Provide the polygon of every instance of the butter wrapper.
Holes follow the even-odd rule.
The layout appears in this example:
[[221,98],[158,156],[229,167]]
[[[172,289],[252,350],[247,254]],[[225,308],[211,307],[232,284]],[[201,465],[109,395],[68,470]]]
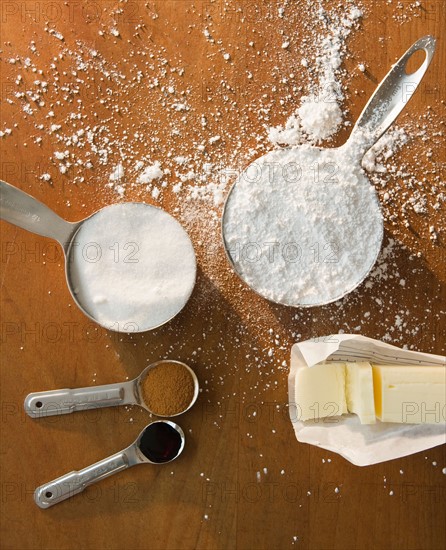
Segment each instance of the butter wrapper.
[[298,369],[311,367],[323,361],[365,361],[383,364],[422,365],[441,366],[446,365],[446,357],[401,349],[395,346],[370,338],[359,335],[347,334],[336,334],[297,343],[292,346],[290,371],[288,379],[289,401],[289,412],[297,440],[336,452],[355,465],[365,466],[383,462],[412,454],[446,443],[446,424],[420,424],[378,423],[369,425],[361,425],[358,416],[351,414],[301,422],[298,417],[295,394],[295,379]]

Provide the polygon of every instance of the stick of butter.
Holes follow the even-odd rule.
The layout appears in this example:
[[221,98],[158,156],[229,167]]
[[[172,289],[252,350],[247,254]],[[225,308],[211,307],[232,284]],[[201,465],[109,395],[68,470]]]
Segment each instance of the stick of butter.
[[446,421],[446,366],[422,366],[378,365],[372,364],[376,415],[382,422],[413,423],[440,423]]
[[349,412],[357,414],[360,420],[361,424],[372,424],[376,423],[373,381],[372,367],[370,363],[366,362],[354,362],[356,363],[346,362],[346,394],[347,408]]
[[348,412],[347,408],[345,390],[345,363],[334,363],[327,364],[322,364],[298,369],[295,384],[296,409],[297,419],[302,421],[341,415]]

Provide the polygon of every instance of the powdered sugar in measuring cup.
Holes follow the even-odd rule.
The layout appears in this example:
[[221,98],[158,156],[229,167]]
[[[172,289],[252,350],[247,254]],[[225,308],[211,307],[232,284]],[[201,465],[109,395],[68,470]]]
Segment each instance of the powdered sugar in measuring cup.
[[[329,149],[306,146],[276,150],[266,154],[245,169],[234,184],[227,198],[222,218],[223,239],[228,258],[238,275],[255,291],[271,301],[292,306],[318,306],[338,300],[361,283],[374,265],[380,250],[383,233],[383,222],[377,195],[361,167],[362,157],[391,125],[412,95],[427,69],[435,51],[435,38],[426,36],[416,42],[390,70],[363,110],[348,140],[342,147]],[[426,57],[419,69],[410,75],[406,73],[407,62],[417,50],[424,50]]]
[[375,191],[348,153],[301,146],[296,149],[273,151],[253,164],[242,174],[227,201],[224,219],[225,245],[236,270],[248,285],[266,298],[283,304],[309,306],[332,301],[351,291],[373,266],[381,245],[383,230],[381,211]]

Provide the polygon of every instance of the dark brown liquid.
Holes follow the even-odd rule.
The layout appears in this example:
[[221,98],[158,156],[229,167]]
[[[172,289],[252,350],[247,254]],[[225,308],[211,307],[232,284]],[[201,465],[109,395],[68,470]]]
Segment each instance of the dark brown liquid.
[[177,456],[182,444],[182,438],[175,428],[164,422],[155,422],[146,427],[139,441],[139,448],[144,455],[152,462],[159,463],[167,462],[173,459]]

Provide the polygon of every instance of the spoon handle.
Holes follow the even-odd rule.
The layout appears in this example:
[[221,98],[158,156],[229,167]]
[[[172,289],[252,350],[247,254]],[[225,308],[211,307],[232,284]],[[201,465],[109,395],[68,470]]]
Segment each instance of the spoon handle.
[[[395,120],[412,96],[423,77],[433,57],[436,41],[434,37],[427,35],[415,42],[393,66],[381,82],[368,102],[359,117],[346,144],[354,145],[359,148],[362,157],[367,151],[384,133]],[[421,66],[413,74],[406,74],[406,68],[407,64],[412,55],[419,50],[424,50],[426,56]]]
[[138,404],[135,394],[135,385],[133,381],[128,382],[73,389],[64,389],[41,392],[30,393],[25,399],[24,405],[25,411],[31,418],[37,418],[71,413],[77,411],[130,404]]
[[4,220],[30,232],[57,240],[65,250],[70,239],[78,224],[67,222],[45,205],[30,195],[11,185],[5,182],[0,180],[0,219]]
[[131,445],[130,447],[98,462],[79,471],[73,471],[37,488],[34,493],[34,499],[37,505],[41,508],[48,508],[81,492],[88,486],[109,476],[125,469],[139,462],[136,457],[135,449]]

